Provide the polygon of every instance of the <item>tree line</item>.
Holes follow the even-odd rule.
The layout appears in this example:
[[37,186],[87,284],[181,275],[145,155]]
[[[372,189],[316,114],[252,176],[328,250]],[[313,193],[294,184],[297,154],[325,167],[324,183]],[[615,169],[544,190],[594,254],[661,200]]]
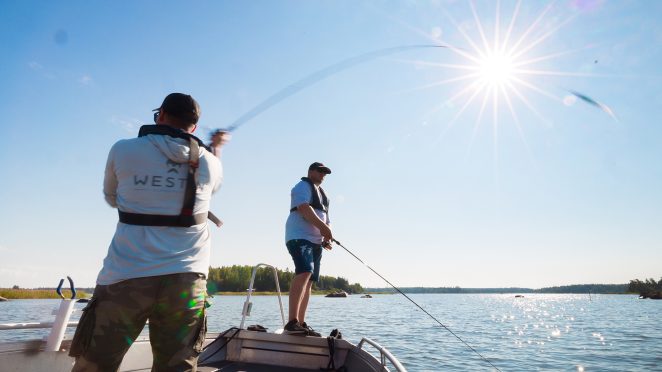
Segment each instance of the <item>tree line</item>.
[[[244,265],[234,265],[232,266],[225,266],[216,268],[210,267],[207,283],[208,293],[212,294],[218,292],[245,292],[248,288],[253,268],[252,266]],[[321,275],[318,282],[313,284],[313,290],[324,291],[328,292],[343,291],[353,294],[365,292],[359,283],[350,284],[347,279],[340,277],[325,276]],[[271,292],[276,291],[276,286],[272,269],[268,268],[258,268],[253,286],[255,291],[264,291]],[[282,292],[288,292],[295,273],[288,270],[283,270],[277,269],[278,281]]]
[[653,298],[658,298],[658,299],[662,297],[662,278],[656,282],[653,278],[649,278],[642,281],[638,279],[630,280],[628,287],[628,292],[639,293],[642,297]]

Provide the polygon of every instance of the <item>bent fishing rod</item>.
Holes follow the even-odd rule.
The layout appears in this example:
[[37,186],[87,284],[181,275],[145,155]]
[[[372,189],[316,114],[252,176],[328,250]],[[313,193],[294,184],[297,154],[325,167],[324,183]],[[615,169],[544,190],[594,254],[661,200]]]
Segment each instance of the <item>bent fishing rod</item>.
[[371,51],[342,60],[314,72],[285,87],[272,95],[238,118],[227,127],[216,130],[222,132],[230,133],[234,131],[242,125],[289,97],[317,83],[334,75],[357,65],[368,62],[377,58],[416,49],[440,48],[457,49],[443,44],[423,44],[421,45],[408,45],[384,48]]
[[501,370],[497,367],[485,357],[440,321],[412,299],[408,296],[401,290],[380,274],[368,265],[361,259],[343,245],[336,239],[332,239],[332,241],[341,247],[355,258],[374,273],[387,283],[398,292],[406,298],[421,310],[442,327],[450,333],[460,341],[472,351],[478,355],[481,359],[485,361],[492,366],[495,370],[499,371]]

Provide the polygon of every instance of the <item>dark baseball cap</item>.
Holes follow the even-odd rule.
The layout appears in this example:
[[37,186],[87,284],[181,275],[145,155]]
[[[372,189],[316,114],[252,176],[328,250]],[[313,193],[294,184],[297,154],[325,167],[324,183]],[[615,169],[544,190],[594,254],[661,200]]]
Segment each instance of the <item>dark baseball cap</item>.
[[326,167],[323,163],[317,162],[313,162],[309,167],[309,171],[312,170],[317,170],[321,172],[326,174],[330,174],[332,173],[330,169],[331,168]]
[[201,114],[199,105],[195,99],[190,95],[179,93],[172,93],[166,96],[161,106],[153,111],[161,110],[161,109],[168,114],[193,124],[197,123]]

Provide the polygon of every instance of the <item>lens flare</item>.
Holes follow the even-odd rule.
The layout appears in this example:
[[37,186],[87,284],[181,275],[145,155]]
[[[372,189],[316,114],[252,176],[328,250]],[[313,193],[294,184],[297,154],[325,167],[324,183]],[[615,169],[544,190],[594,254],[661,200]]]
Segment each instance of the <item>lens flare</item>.
[[550,125],[550,121],[534,104],[536,96],[541,96],[561,104],[572,105],[577,98],[594,105],[614,117],[613,112],[604,104],[589,101],[584,96],[571,91],[571,97],[567,96],[568,90],[563,88],[564,94],[558,95],[558,86],[553,92],[547,89],[550,77],[604,77],[605,75],[580,72],[567,72],[545,68],[552,60],[593,47],[589,45],[575,49],[550,51],[545,43],[563,27],[574,20],[577,14],[570,14],[566,17],[548,16],[557,8],[554,1],[541,9],[535,18],[529,19],[519,11],[524,2],[520,0],[515,4],[510,17],[502,15],[500,1],[494,2],[496,12],[490,27],[485,27],[474,1],[467,1],[474,20],[457,21],[446,9],[441,9],[463,40],[455,45],[447,40],[443,41],[458,58],[458,62],[410,61],[418,66],[426,66],[454,70],[458,73],[412,90],[435,88],[448,85],[457,87],[441,102],[426,114],[426,119],[442,109],[453,108],[451,120],[444,120],[445,126],[439,135],[439,139],[467,113],[475,113],[474,129],[468,146],[470,150],[478,129],[484,121],[491,121],[494,147],[494,159],[498,159],[498,139],[503,119],[513,124],[526,149],[530,153],[519,110],[524,109],[535,115],[540,123]]

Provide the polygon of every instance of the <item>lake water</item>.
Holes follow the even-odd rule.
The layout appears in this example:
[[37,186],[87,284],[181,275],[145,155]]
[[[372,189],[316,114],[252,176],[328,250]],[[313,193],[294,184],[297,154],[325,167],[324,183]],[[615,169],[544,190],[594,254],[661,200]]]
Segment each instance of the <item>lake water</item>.
[[[662,301],[642,300],[630,295],[559,295],[526,294],[524,298],[517,298],[512,294],[411,294],[410,297],[503,371],[662,371]],[[343,298],[326,298],[314,295],[310,302],[307,322],[325,336],[334,328],[340,329],[346,339],[356,344],[363,337],[369,337],[391,351],[409,371],[442,371],[493,370],[487,363],[401,295],[376,295],[371,299],[363,299],[358,296]],[[17,300],[0,303],[0,323],[52,320],[51,310],[60,302],[56,300]],[[209,312],[209,331],[218,332],[240,324],[244,296],[215,296]],[[253,311],[246,324],[260,324],[272,331],[281,325],[277,296],[253,296]],[[0,331],[0,341],[44,337],[45,330]],[[286,307],[287,296],[282,299]]]

